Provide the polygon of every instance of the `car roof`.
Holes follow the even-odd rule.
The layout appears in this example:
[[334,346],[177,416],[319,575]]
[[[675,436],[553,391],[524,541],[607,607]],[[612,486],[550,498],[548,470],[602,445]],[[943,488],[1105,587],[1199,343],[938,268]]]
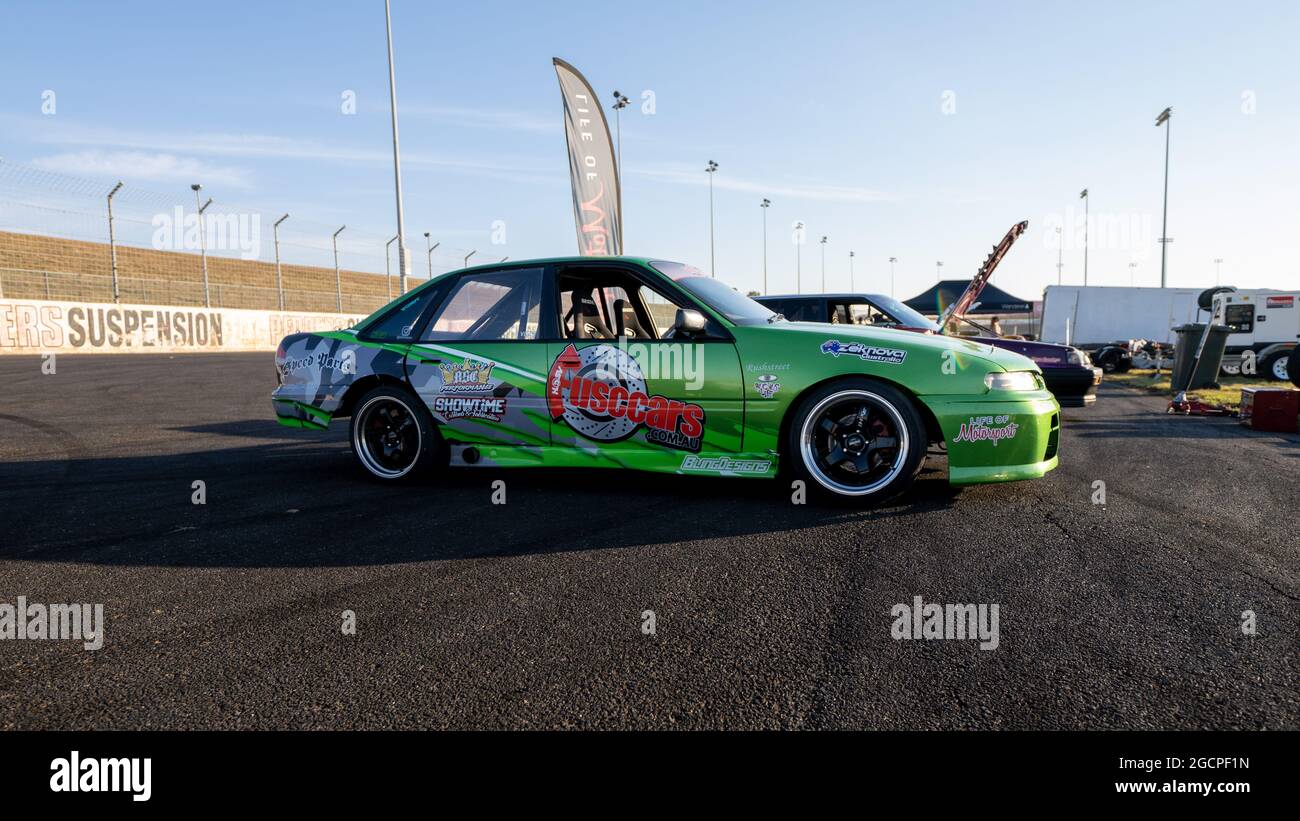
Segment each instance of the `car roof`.
[[766,299],[781,299],[785,300],[802,299],[810,300],[817,299],[853,299],[874,300],[888,298],[879,294],[860,292],[851,293],[846,292],[842,293],[812,294],[782,294],[764,295],[753,298],[759,301]]
[[459,269],[455,269],[446,273],[456,273],[484,268],[493,268],[548,264],[585,262],[589,263],[607,261],[629,262],[644,265],[654,262],[668,261],[658,257],[622,256],[561,256],[557,257],[510,260],[504,262],[486,263]]

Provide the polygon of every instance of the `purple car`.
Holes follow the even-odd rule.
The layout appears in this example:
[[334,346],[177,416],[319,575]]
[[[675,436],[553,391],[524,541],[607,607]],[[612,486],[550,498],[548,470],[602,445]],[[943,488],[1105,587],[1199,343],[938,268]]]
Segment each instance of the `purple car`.
[[[943,334],[941,326],[899,301],[881,294],[842,293],[838,294],[758,296],[754,299],[789,320],[844,324],[861,324],[891,327],[915,332]],[[1032,359],[1042,370],[1045,383],[1062,407],[1083,407],[1095,403],[1097,387],[1102,380],[1102,369],[1093,366],[1088,353],[1065,345],[999,337],[966,317],[953,314],[948,317],[948,324],[962,323],[978,332],[977,336],[969,337],[974,341],[1013,351]],[[974,300],[963,294],[963,303],[972,304]]]

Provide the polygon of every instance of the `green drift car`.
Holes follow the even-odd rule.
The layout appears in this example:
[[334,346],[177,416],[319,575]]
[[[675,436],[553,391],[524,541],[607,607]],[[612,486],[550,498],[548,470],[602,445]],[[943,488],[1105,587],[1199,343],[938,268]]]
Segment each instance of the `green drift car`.
[[381,481],[403,481],[447,466],[624,468],[679,474],[772,478],[780,468],[828,496],[875,501],[895,495],[912,484],[934,442],[946,449],[953,485],[1039,478],[1058,464],[1059,409],[1033,362],[1019,354],[964,340],[889,329],[791,322],[688,265],[647,259],[586,257],[538,260],[472,268],[437,277],[383,308],[350,330],[290,335],[279,345],[273,406],[281,424],[322,429],[335,418],[350,417],[350,445],[361,467]]

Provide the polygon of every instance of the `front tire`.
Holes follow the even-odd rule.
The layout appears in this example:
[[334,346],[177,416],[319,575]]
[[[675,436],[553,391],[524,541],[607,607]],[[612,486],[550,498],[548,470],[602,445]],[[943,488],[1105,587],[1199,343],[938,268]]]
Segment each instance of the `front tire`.
[[1262,364],[1262,374],[1271,381],[1288,381],[1288,351],[1279,351],[1266,358]]
[[894,497],[911,487],[926,456],[927,438],[923,421],[911,399],[890,385],[863,378],[837,380],[810,393],[795,410],[785,443],[795,475],[825,498],[847,501],[875,503]]
[[367,392],[358,403],[351,417],[349,436],[352,452],[359,465],[373,478],[392,483],[413,481],[430,473],[438,463],[443,450],[443,443],[431,416],[421,401],[407,390],[383,384]]

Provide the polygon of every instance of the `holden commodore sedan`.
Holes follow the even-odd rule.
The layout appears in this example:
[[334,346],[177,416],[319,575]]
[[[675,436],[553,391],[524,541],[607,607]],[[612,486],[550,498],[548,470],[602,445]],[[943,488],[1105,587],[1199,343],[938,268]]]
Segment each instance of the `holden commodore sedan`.
[[1059,407],[1034,363],[1021,355],[958,339],[883,328],[791,322],[695,268],[673,262],[627,257],[579,257],[516,262],[458,270],[429,281],[347,330],[288,335],[275,353],[278,385],[271,398],[278,420],[287,426],[320,429],[348,417],[350,446],[360,467],[375,480],[397,483],[449,467],[565,467],[624,468],[673,474],[768,478],[787,473],[824,496],[875,503],[910,487],[935,442],[947,449],[949,481],[956,485],[1039,478],[1058,464]]

